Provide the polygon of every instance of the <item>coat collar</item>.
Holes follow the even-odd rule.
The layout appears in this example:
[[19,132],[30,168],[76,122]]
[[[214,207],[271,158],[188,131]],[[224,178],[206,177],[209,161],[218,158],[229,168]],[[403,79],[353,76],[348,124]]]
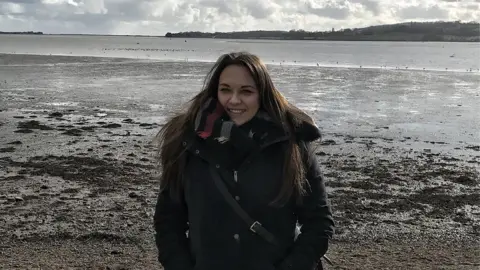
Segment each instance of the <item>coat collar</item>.
[[[321,139],[321,133],[319,128],[313,122],[311,123],[303,121],[294,128],[295,136],[297,141],[310,142]],[[287,140],[291,137],[280,127],[272,123],[271,133],[267,133],[268,139],[267,137],[261,147],[267,146],[279,141]],[[192,144],[198,139],[198,136],[193,128],[191,128],[184,134],[182,144],[185,149],[189,149]]]

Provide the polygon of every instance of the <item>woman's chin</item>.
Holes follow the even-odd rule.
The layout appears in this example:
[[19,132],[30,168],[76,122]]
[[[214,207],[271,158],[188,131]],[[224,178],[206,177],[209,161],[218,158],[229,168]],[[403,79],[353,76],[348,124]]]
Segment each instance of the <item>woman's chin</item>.
[[245,123],[247,121],[240,119],[232,119],[232,120],[235,124],[235,125],[239,126]]
[[229,112],[227,110],[227,113],[231,121],[235,123],[235,125],[239,126],[244,124],[248,122],[254,117],[255,117],[255,114],[252,114],[248,111],[241,113],[241,114]]

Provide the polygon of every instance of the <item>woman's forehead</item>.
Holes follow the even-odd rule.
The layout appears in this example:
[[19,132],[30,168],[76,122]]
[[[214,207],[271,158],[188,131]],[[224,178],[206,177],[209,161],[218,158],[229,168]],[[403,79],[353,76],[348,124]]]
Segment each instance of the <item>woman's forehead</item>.
[[219,82],[219,84],[223,84],[227,86],[235,87],[248,86],[255,86],[255,82],[249,71],[244,67],[238,66],[230,66],[226,68],[225,68],[220,75]]

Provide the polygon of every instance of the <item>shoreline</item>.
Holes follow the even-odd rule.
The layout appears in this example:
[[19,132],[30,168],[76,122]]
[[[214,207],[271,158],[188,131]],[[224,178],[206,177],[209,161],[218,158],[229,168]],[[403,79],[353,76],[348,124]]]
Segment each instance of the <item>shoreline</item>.
[[248,40],[252,41],[256,40],[265,41],[294,41],[317,42],[361,42],[382,42],[403,43],[401,42],[410,43],[473,43],[475,44],[480,43],[480,40],[475,41],[467,40],[463,41],[455,40],[438,40],[440,41],[430,40],[425,41],[419,40],[398,40],[376,39],[370,39],[372,40],[364,39],[355,40],[343,39],[297,39],[275,38],[238,38],[240,37],[233,38],[229,38],[225,37],[221,38],[203,37],[194,37],[174,36],[170,37],[164,36],[159,36],[160,38],[179,39],[207,39],[230,40]]
[[229,40],[249,40],[272,41],[294,41],[317,42],[333,42],[337,41],[344,42],[391,42],[398,43],[402,42],[423,43],[480,43],[480,40],[473,41],[469,40],[429,40],[425,41],[421,40],[405,40],[397,39],[399,40],[377,39],[370,39],[372,40],[364,39],[353,40],[351,39],[325,39],[327,38],[319,39],[315,39],[307,38],[301,39],[273,38],[264,37],[262,38],[240,38],[242,37],[231,38],[223,37],[225,38],[202,37],[201,36],[193,37],[179,36],[175,36],[169,37],[165,35],[120,35],[98,34],[78,34],[56,33],[30,34],[26,33],[0,33],[0,35],[13,35],[36,36],[78,36],[101,37],[131,37],[154,38],[183,39],[206,39]]
[[[392,71],[409,71],[428,72],[451,73],[462,73],[480,75],[480,69],[461,70],[459,69],[439,69],[415,67],[402,68],[390,66],[367,66],[341,65],[312,63],[278,62],[266,62],[265,64],[268,66],[282,67],[280,66],[293,67],[318,68],[358,69],[364,69]],[[0,52],[0,56],[6,56],[10,55],[17,56],[57,57],[84,58],[119,60],[115,63],[137,63],[141,62],[152,63],[182,63],[205,64],[214,64],[216,60],[203,60],[195,59],[191,60],[151,58],[145,57],[146,58],[130,57],[105,56],[62,54],[52,54],[18,53],[6,53]],[[0,66],[22,66],[20,65],[0,64]],[[58,65],[65,64],[63,63],[55,63]],[[103,62],[98,64],[104,64]]]

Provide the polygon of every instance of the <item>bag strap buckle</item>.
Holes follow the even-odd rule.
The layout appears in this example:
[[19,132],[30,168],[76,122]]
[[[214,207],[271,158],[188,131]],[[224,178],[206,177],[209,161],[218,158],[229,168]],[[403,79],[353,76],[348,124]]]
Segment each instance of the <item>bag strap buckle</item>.
[[250,230],[253,232],[258,234],[258,229],[262,227],[262,224],[260,222],[256,221],[254,221],[254,223],[250,226]]

